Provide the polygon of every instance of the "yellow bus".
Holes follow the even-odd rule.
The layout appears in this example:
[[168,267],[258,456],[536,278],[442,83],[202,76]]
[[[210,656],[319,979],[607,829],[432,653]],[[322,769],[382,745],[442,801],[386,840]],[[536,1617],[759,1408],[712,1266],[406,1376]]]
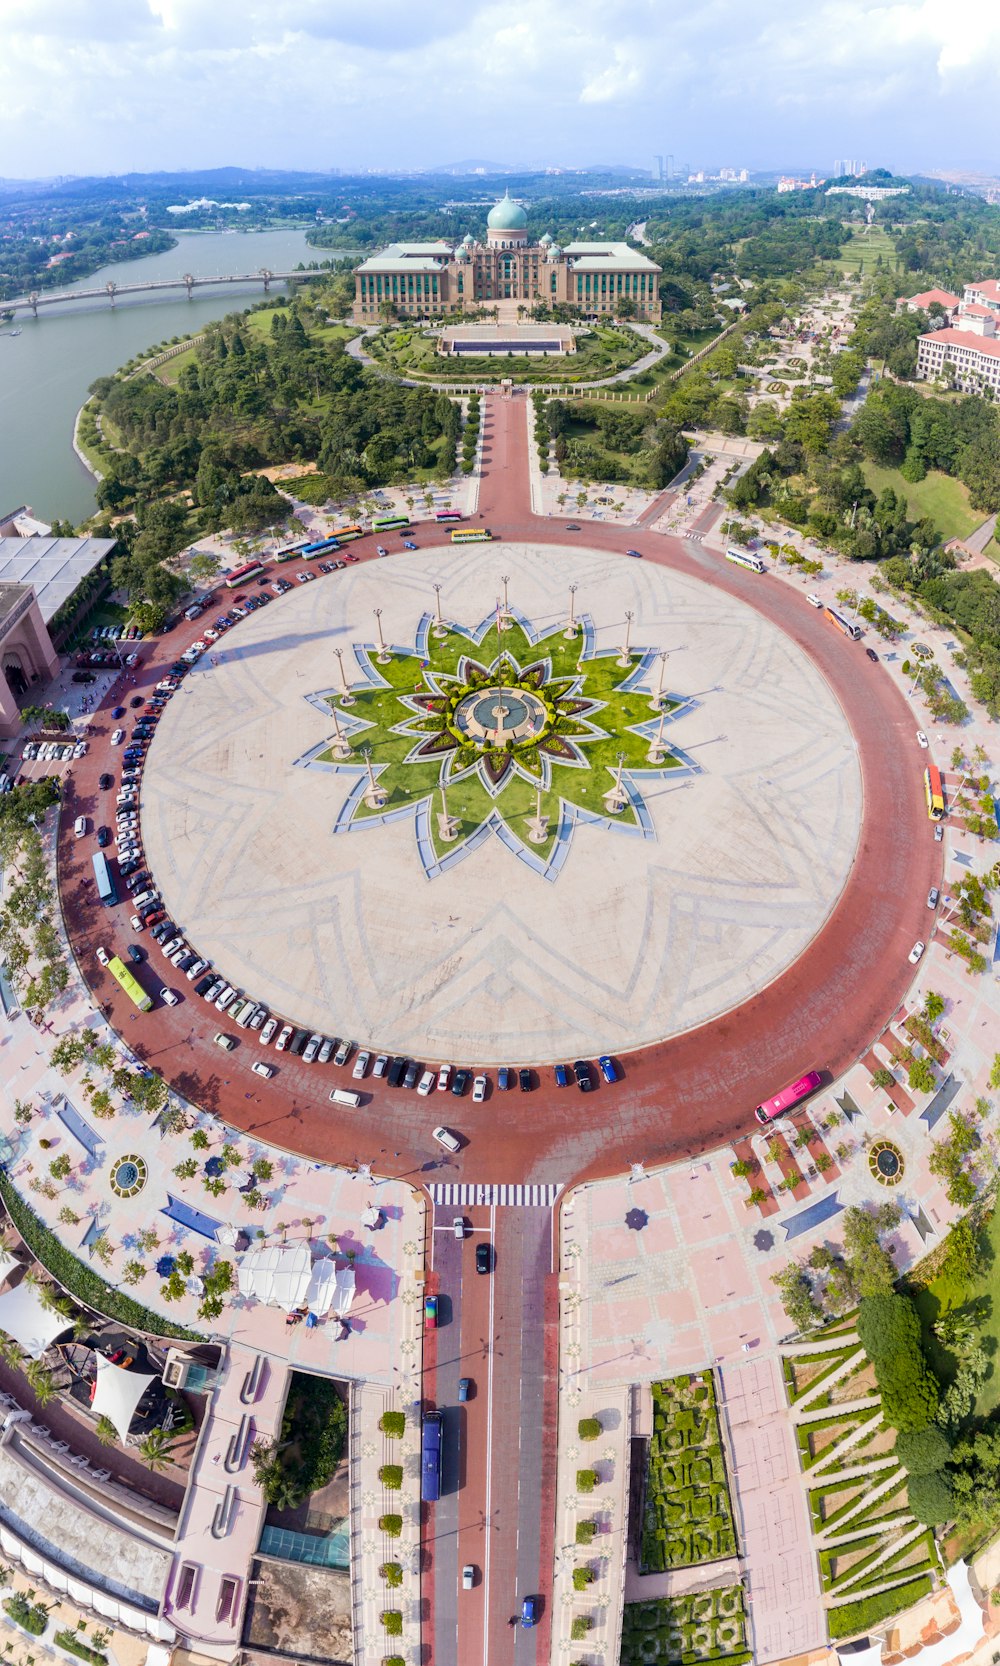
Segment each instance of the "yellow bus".
[[150,1010],[153,1005],[152,999],[143,989],[132,974],[116,955],[108,961],[108,970],[128,997],[139,1010],[145,1012]]
[[938,820],[943,819],[945,812],[945,801],[943,785],[940,773],[935,766],[931,765],[924,772],[925,797],[929,819]]
[[459,544],[477,541],[491,541],[492,537],[491,530],[484,528],[472,529],[463,528],[450,531],[450,538],[452,543]]

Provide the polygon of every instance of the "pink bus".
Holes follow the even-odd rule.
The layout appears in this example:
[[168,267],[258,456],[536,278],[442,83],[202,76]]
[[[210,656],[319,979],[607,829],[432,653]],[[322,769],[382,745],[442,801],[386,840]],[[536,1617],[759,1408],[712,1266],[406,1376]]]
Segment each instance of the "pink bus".
[[754,1114],[759,1123],[765,1124],[792,1109],[821,1086],[821,1078],[818,1072],[810,1071],[784,1088],[777,1094],[756,1107]]

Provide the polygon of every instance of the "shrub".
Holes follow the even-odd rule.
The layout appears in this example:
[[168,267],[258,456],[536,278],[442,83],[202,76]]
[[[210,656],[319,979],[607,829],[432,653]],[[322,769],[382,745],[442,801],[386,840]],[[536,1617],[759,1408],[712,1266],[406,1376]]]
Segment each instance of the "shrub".
[[386,1610],[381,1613],[380,1617],[381,1623],[387,1635],[392,1636],[402,1636],[403,1622],[402,1612],[395,1610]]
[[584,1616],[579,1616],[573,1619],[571,1626],[571,1640],[580,1641],[587,1637],[593,1625],[591,1618]]
[[85,1642],[74,1632],[64,1630],[56,1633],[54,1641],[60,1648],[75,1655],[94,1666],[108,1666],[108,1658],[106,1654],[90,1646]]
[[576,1480],[577,1491],[588,1494],[597,1486],[599,1477],[593,1469],[582,1469],[577,1471]]
[[382,1666],[405,1666],[405,1662],[403,1657],[399,1655],[394,1655],[390,1656],[384,1656],[382,1662]]
[[851,1603],[831,1608],[827,1615],[830,1637],[834,1640],[874,1629],[885,1619],[896,1614],[913,1605],[930,1591],[932,1582],[928,1574],[903,1585]]
[[591,1417],[581,1419],[578,1424],[578,1434],[580,1439],[584,1441],[590,1441],[598,1439],[603,1429],[599,1420]]
[[380,1467],[379,1472],[379,1479],[388,1490],[397,1490],[402,1486],[403,1474],[402,1465],[388,1464]]
[[575,1535],[575,1543],[582,1545],[590,1545],[593,1541],[596,1531],[596,1523],[592,1520],[582,1520],[576,1524]]
[[385,1562],[380,1567],[380,1575],[386,1584],[391,1588],[398,1588],[402,1585],[403,1573],[401,1565],[397,1562]]
[[953,1490],[951,1480],[943,1469],[911,1476],[908,1485],[908,1498],[910,1509],[916,1519],[930,1526],[937,1526],[951,1519],[954,1512]]
[[48,1621],[48,1611],[44,1606],[33,1604],[21,1593],[16,1593],[3,1602],[3,1610],[15,1623],[34,1636],[41,1636],[45,1631]]
[[398,1537],[402,1530],[402,1516],[398,1514],[384,1514],[379,1519],[379,1527],[386,1535],[392,1538]]
[[573,1585],[575,1590],[582,1591],[586,1589],[594,1580],[595,1576],[592,1570],[588,1567],[580,1567],[573,1570]]
[[390,1438],[400,1438],[405,1432],[405,1415],[402,1411],[385,1411],[379,1421],[379,1429]]
[[912,1477],[928,1475],[942,1468],[948,1461],[951,1449],[948,1440],[940,1428],[933,1426],[925,1429],[898,1433],[895,1443],[895,1454]]

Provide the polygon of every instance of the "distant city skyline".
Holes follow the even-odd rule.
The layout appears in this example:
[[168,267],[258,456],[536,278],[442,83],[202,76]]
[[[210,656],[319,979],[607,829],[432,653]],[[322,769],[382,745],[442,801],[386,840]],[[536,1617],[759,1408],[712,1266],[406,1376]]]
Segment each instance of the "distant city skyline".
[[992,111],[1000,66],[1000,14],[984,0],[968,0],[961,29],[941,0],[904,0],[890,8],[869,0],[824,0],[806,14],[790,0],[721,0],[698,12],[652,0],[472,0],[463,10],[432,0],[419,9],[395,0],[367,10],[337,0],[135,0],[5,0],[6,78],[0,133],[4,175],[15,178],[223,166],[400,170],[431,167],[452,156],[502,156],[506,166],[623,164],[650,172],[653,155],[689,158],[693,169],[812,170],[832,176],[836,157],[865,156],[903,173],[941,169],[1000,170]]

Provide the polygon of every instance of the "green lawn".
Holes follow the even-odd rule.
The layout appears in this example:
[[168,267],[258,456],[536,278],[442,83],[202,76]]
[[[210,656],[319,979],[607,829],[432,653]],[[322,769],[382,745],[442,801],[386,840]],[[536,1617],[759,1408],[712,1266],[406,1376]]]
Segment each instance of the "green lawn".
[[916,1286],[914,1294],[924,1331],[924,1343],[930,1363],[945,1387],[955,1377],[956,1363],[954,1356],[940,1346],[931,1332],[930,1326],[946,1312],[973,1302],[979,1303],[980,1336],[993,1364],[976,1400],[975,1417],[979,1420],[990,1415],[1000,1404],[1000,1208],[997,1208],[986,1224],[981,1242],[986,1270],[981,1277],[966,1285],[960,1285],[940,1276],[928,1285]]
[[896,249],[893,239],[883,228],[875,226],[867,230],[854,229],[851,236],[842,248],[839,263],[841,273],[860,272],[870,275],[874,271],[876,261],[880,255],[883,267],[893,267],[896,259]]
[[402,323],[369,343],[372,356],[398,375],[440,381],[494,381],[509,377],[519,383],[574,383],[601,379],[623,370],[646,355],[649,343],[626,326],[596,325],[577,340],[577,352],[561,356],[530,357],[523,355],[471,357],[438,355],[435,337]]
[[887,486],[905,495],[911,517],[915,519],[930,515],[945,537],[965,537],[979,525],[985,517],[970,506],[967,489],[962,483],[937,471],[931,470],[922,482],[908,483],[896,469],[879,467],[866,461],[862,467],[868,484],[877,495]]

